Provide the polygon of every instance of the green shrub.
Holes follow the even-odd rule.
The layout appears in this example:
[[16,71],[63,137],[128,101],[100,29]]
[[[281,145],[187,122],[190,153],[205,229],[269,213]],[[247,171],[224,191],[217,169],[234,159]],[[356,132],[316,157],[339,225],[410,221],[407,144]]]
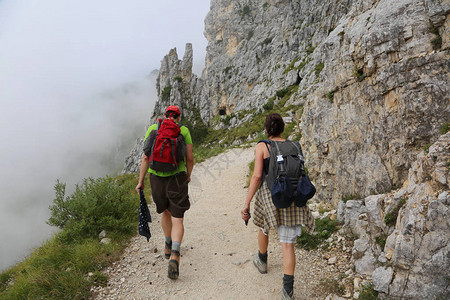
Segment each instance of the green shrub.
[[353,200],[358,198],[358,196],[354,195],[349,195],[347,197],[346,195],[343,199],[342,197],[342,200],[345,204],[348,200]]
[[241,16],[245,16],[250,14],[250,7],[247,5],[245,5],[241,11]]
[[279,89],[276,93],[276,96],[279,98],[283,98],[287,93],[288,95],[289,90],[288,88],[284,88],[280,90]]
[[442,134],[446,134],[449,130],[449,123],[446,123],[442,125],[440,132]]
[[300,56],[296,58],[295,58],[283,72],[283,74],[286,74],[292,70],[293,70],[296,63],[298,61],[302,58]]
[[320,77],[319,76],[324,67],[324,63],[322,62],[316,65],[314,70],[315,72],[316,77]]
[[386,242],[387,236],[386,234],[382,234],[378,236],[375,239],[376,243],[382,248],[380,249],[384,249]]
[[169,86],[164,87],[161,93],[161,97],[164,102],[168,101],[170,97],[171,89],[172,88],[171,85],[167,85]]
[[66,185],[58,180],[54,188],[56,197],[53,201],[53,205],[50,206],[51,215],[47,224],[64,229],[60,236],[68,240],[80,238],[90,238],[95,237],[103,230],[125,234],[132,232],[135,228],[130,225],[137,212],[135,201],[131,200],[128,194],[128,187],[119,185],[114,179],[110,177],[94,179],[92,178],[84,179],[82,184],[75,187],[75,192],[71,195],[66,197],[65,193]]
[[[137,182],[138,174],[116,176],[115,178],[86,179],[82,185],[78,186],[72,195],[65,197],[65,185],[58,181],[55,187],[56,198],[51,209],[52,213],[50,222],[62,229],[55,236],[33,252],[26,260],[0,274],[0,299],[87,299],[91,298],[90,286],[95,285],[105,285],[108,278],[100,271],[106,266],[120,258],[122,250],[126,247],[128,239],[135,234],[137,227],[139,198],[134,189]],[[108,234],[112,239],[111,244],[100,244],[97,236],[99,228],[106,229]],[[111,214],[112,219],[104,219],[105,214]],[[93,213],[99,213],[99,219],[95,220]],[[103,220],[106,227],[96,225]],[[92,272],[92,277],[87,275]]]
[[182,81],[182,77],[178,76],[177,76],[173,78],[175,79],[173,80],[177,80],[176,81],[181,83]]
[[337,89],[336,89],[329,91],[326,95],[326,96],[330,102],[333,102],[334,100],[334,96],[337,91]]
[[274,107],[274,103],[275,97],[274,99],[273,97],[269,99],[268,102],[263,105],[263,109],[267,111],[272,110]]
[[247,36],[247,40],[249,40],[253,37],[254,33],[254,31],[253,30],[249,31],[249,32]]
[[295,122],[290,122],[292,123],[287,123],[285,126],[285,128],[282,134],[282,138],[284,138],[286,139],[291,135],[295,128],[296,124]]
[[232,66],[229,66],[225,67],[222,71],[222,73],[228,74],[227,73],[234,67]]
[[406,201],[403,197],[402,199],[399,200],[397,204],[392,211],[387,213],[384,218],[384,221],[386,225],[390,227],[395,225],[397,220],[398,214],[400,209],[405,205]]
[[357,79],[358,82],[361,82],[368,76],[364,74],[362,69],[357,69],[355,68],[353,72],[353,76]]
[[310,44],[308,44],[307,48],[305,49],[307,50],[305,50],[308,55],[313,53],[315,49],[315,47],[314,47]]
[[332,220],[328,218],[321,219],[315,219],[315,229],[314,234],[310,235],[304,230],[302,230],[301,236],[298,237],[297,241],[297,245],[301,248],[308,250],[313,250],[318,248],[318,246],[331,236],[335,232],[339,230],[338,224],[336,220]]
[[442,45],[442,38],[437,27],[432,26],[430,30],[431,33],[435,35],[435,37],[431,42],[434,50],[438,50],[441,49]]
[[262,43],[262,44],[267,45],[271,43],[273,39],[273,37],[267,37]]
[[377,300],[378,298],[378,292],[375,291],[372,284],[367,284],[369,285],[364,285],[359,289],[360,294],[358,299],[361,300]]

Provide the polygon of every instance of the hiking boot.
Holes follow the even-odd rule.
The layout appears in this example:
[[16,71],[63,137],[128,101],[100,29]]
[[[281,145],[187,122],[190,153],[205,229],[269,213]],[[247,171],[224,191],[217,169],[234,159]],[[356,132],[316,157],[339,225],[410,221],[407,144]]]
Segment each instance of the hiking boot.
[[267,272],[267,263],[264,263],[259,257],[258,252],[254,257],[253,262],[255,266],[261,274],[266,274]]
[[179,276],[179,262],[173,259],[171,260],[169,260],[168,271],[168,277],[171,279],[177,279]]
[[284,288],[283,286],[282,291],[282,300],[289,300],[294,299],[293,290],[289,295],[287,292]]
[[[168,277],[171,279],[177,279],[179,276],[179,263],[178,261],[174,259],[170,259],[169,261],[168,270]],[[179,251],[174,250],[173,249],[171,254],[175,256],[180,257],[180,255]]]

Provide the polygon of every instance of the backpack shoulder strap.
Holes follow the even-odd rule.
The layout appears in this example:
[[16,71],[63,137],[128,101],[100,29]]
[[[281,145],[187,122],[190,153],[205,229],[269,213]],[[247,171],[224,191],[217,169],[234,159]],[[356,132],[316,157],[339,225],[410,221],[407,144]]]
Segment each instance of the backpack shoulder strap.
[[288,141],[297,148],[298,154],[299,157],[302,162],[304,162],[304,157],[302,152],[301,147],[298,143],[292,141]]
[[269,152],[269,156],[271,152],[269,147],[267,146],[270,145],[271,145],[271,141],[270,140],[266,140],[265,139],[258,141],[257,145],[258,144],[263,142],[264,144],[265,142],[266,147]]
[[160,117],[157,122],[157,130],[158,132],[160,128],[163,122],[163,121]]

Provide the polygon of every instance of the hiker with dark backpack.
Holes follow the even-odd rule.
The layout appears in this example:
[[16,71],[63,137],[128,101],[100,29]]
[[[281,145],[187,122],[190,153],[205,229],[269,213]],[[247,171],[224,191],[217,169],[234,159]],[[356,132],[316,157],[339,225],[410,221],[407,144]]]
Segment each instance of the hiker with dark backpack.
[[179,275],[180,253],[180,247],[184,233],[184,214],[190,207],[188,192],[188,185],[194,164],[192,148],[192,140],[188,127],[177,125],[181,117],[181,112],[177,106],[169,106],[164,115],[164,120],[159,119],[157,123],[149,127],[145,136],[144,145],[144,152],[141,163],[139,180],[136,190],[138,191],[144,188],[144,181],[146,173],[149,172],[153,203],[154,201],[158,214],[162,214],[161,219],[161,224],[165,237],[165,258],[169,260],[168,273],[168,277],[172,279],[177,279]]
[[263,274],[267,273],[267,264],[268,256],[267,252],[269,240],[268,234],[270,229],[277,229],[283,255],[283,268],[284,274],[283,278],[282,299],[293,299],[293,293],[295,262],[294,244],[301,233],[301,224],[307,232],[312,233],[314,229],[314,218],[305,202],[314,195],[315,189],[305,174],[303,154],[299,143],[284,139],[280,136],[284,130],[284,121],[279,114],[274,113],[267,116],[264,125],[268,140],[262,140],[256,145],[254,172],[252,176],[244,206],[241,211],[241,218],[247,222],[250,217],[250,203],[256,194],[253,215],[253,223],[259,227],[258,236],[259,251],[254,257],[253,262],[258,271]]

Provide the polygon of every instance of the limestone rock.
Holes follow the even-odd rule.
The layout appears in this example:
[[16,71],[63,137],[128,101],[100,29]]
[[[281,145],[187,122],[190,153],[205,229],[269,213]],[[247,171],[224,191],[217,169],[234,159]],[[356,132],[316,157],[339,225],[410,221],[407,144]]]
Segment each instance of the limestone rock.
[[390,284],[393,277],[393,272],[392,268],[388,267],[389,268],[379,267],[372,273],[372,279],[374,287],[375,290],[380,292],[387,293],[388,293],[389,284]]

